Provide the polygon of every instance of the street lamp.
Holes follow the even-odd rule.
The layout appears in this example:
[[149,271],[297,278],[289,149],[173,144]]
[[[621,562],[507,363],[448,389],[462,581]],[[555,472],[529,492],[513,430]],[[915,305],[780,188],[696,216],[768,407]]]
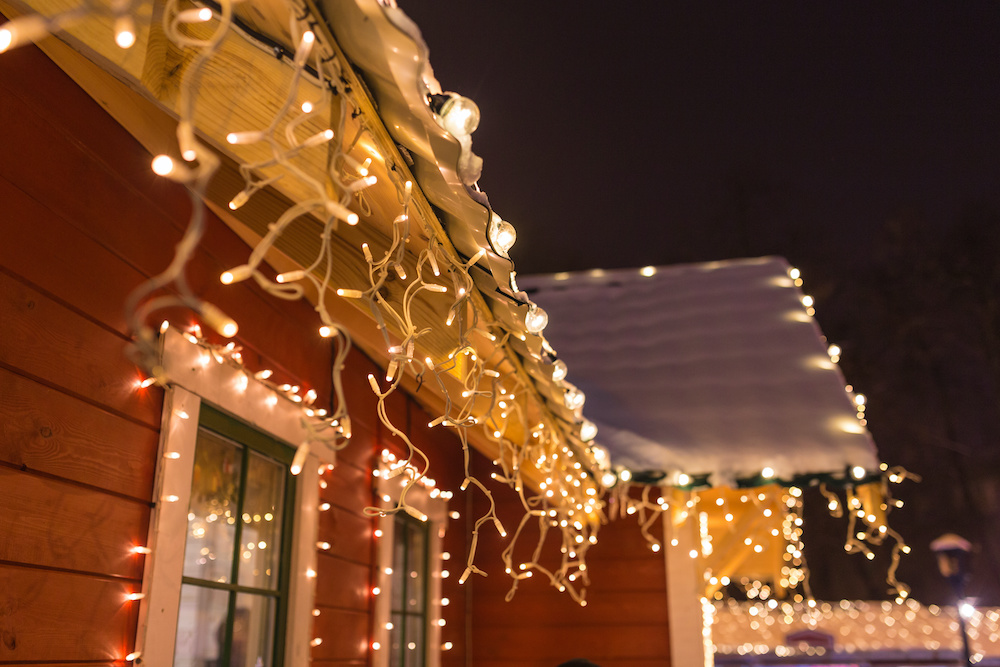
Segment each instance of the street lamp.
[[971,604],[965,600],[965,585],[968,574],[968,559],[971,548],[971,543],[957,535],[950,533],[942,536],[931,542],[930,547],[937,557],[939,569],[942,575],[951,586],[955,593],[965,662],[966,667],[972,666],[966,623],[966,619],[970,617],[974,610]]

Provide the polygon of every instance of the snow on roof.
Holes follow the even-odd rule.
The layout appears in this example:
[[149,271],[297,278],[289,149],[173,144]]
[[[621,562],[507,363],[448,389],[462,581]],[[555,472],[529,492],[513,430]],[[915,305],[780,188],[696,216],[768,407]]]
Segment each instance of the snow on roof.
[[801,475],[840,474],[857,465],[872,473],[879,468],[874,446],[836,364],[831,359],[823,336],[790,273],[791,268],[783,258],[770,257],[692,265],[518,277],[518,284],[551,316],[546,336],[570,370],[567,380],[586,393],[585,413],[598,427],[597,442],[609,449],[613,463],[633,470],[711,474],[711,484],[730,484],[736,479],[756,477],[768,466],[778,479],[788,480]]

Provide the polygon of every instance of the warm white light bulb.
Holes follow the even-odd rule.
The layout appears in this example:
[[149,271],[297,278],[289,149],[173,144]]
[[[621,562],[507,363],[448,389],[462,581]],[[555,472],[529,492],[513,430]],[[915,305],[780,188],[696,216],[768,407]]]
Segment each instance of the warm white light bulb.
[[136,39],[134,22],[131,16],[125,15],[117,18],[115,22],[115,40],[117,45],[121,48],[125,49],[129,48],[135,44]]
[[854,478],[859,480],[865,477],[866,472],[864,468],[860,466],[856,466],[852,468],[852,474]]
[[315,40],[315,34],[311,31],[306,30],[303,34],[296,52],[294,61],[295,67],[302,67],[310,53]]
[[179,23],[190,23],[205,22],[211,19],[213,15],[211,8],[204,7],[206,8],[194,9],[188,9],[178,13],[175,20]]
[[25,16],[11,21],[0,27],[0,54],[11,48],[26,43],[36,41],[48,34],[48,22],[46,18],[37,14]]
[[203,303],[201,309],[201,315],[205,322],[214,330],[221,335],[228,338],[235,336],[238,332],[238,324],[219,309],[219,308],[209,303]]
[[597,428],[595,424],[589,420],[585,420],[582,424],[580,430],[580,437],[582,441],[587,442],[594,439],[597,433]]
[[466,137],[472,134],[478,126],[480,119],[480,112],[478,107],[471,99],[458,95],[454,95],[442,105],[440,114],[442,118],[442,125],[447,131],[456,137]]
[[773,477],[775,473],[772,467],[764,467],[761,472],[761,477],[768,479]]
[[334,138],[334,133],[332,129],[326,129],[307,138],[302,145],[304,147],[314,147],[330,141]]
[[251,276],[252,271],[248,265],[241,265],[224,272],[220,276],[220,283],[227,285],[245,280]]
[[526,329],[529,333],[538,334],[548,325],[548,315],[543,309],[535,305],[532,305],[525,316],[525,325]]
[[294,270],[284,273],[278,274],[275,279],[277,283],[285,283],[297,281],[303,279],[306,274],[304,270]]
[[491,220],[488,233],[490,242],[496,252],[506,258],[510,249],[514,244],[516,240],[516,232],[513,225],[503,220],[494,214]]
[[264,139],[264,133],[259,131],[246,131],[244,132],[235,132],[227,134],[226,139],[229,144],[245,144],[257,142]]
[[154,158],[151,165],[155,174],[162,176],[167,176],[174,171],[174,165],[173,161],[169,156],[160,154]]
[[570,386],[564,391],[564,400],[565,404],[569,409],[574,410],[581,408],[584,404],[585,400],[585,395],[581,391],[574,387]]
[[557,360],[553,363],[552,380],[556,382],[562,381],[566,377],[568,370],[567,365],[561,360]]
[[233,198],[228,205],[231,210],[236,210],[243,206],[249,200],[250,194],[245,189],[236,194]]

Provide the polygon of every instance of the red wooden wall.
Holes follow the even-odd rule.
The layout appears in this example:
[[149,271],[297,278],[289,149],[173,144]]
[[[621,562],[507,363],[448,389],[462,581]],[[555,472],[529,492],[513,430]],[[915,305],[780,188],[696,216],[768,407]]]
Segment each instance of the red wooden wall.
[[[24,48],[0,55],[0,584],[0,664],[106,665],[122,659],[135,646],[136,608],[124,595],[141,587],[142,557],[128,552],[147,538],[162,396],[157,388],[137,390],[138,371],[122,354],[128,340],[122,308],[127,295],[137,284],[166,267],[190,213],[185,191],[151,174],[148,154],[83,92],[35,48]],[[588,607],[582,609],[538,580],[525,583],[512,603],[502,601],[508,585],[499,562],[500,541],[486,529],[476,563],[492,575],[459,587],[471,521],[487,509],[479,492],[460,493],[462,456],[458,443],[446,429],[427,429],[428,416],[407,396],[392,395],[388,414],[430,458],[438,487],[456,492],[443,549],[453,555],[441,591],[452,603],[444,609],[442,640],[454,646],[442,655],[443,667],[544,667],[581,655],[607,667],[668,664],[663,561],[648,551],[633,524],[605,527],[590,560],[592,584]],[[360,510],[373,502],[372,468],[382,447],[399,448],[378,421],[366,374],[381,374],[371,360],[354,351],[344,373],[355,435],[320,494],[332,508],[321,517],[320,538],[333,546],[318,554],[316,635],[324,641],[312,651],[316,665],[366,665],[368,658],[375,525]],[[223,223],[210,216],[206,237],[189,271],[190,285],[238,321],[244,358],[250,369],[273,368],[278,380],[315,388],[321,397],[329,396],[329,342],[316,337],[315,314],[307,304],[274,300],[246,284],[223,287],[217,277],[224,269],[244,262],[249,250]],[[506,526],[516,526],[517,507],[508,489],[496,490]],[[475,455],[474,463],[487,479],[485,458]]]
[[[184,190],[151,174],[148,154],[83,92],[35,48],[23,48],[0,56],[0,339],[0,663],[108,664],[123,658],[135,647],[136,607],[124,597],[141,586],[142,556],[132,555],[129,547],[146,542],[162,399],[158,388],[136,390],[139,373],[123,356],[128,338],[122,308],[128,293],[143,280],[166,267],[190,213]],[[321,517],[320,538],[333,546],[319,553],[316,634],[325,640],[313,650],[316,665],[367,665],[374,541],[372,522],[360,510],[372,503],[374,455],[390,442],[377,419],[367,373],[381,374],[366,356],[353,352],[345,374],[355,436],[321,493],[333,507]],[[190,284],[241,323],[239,341],[249,369],[274,368],[276,380],[313,388],[329,397],[330,343],[312,334],[318,325],[310,305],[275,300],[248,286],[221,287],[217,276],[226,268],[244,262],[250,250],[223,224],[210,216],[206,237],[189,271]],[[451,467],[462,457],[440,455],[458,446],[448,433],[416,428],[412,437],[435,457],[438,480],[461,478]],[[463,664],[465,609],[462,596],[452,594],[443,637],[455,645],[443,664]],[[430,418],[405,396],[393,400],[397,423],[425,425]],[[464,552],[463,517],[451,527],[445,546],[460,558]]]
[[[537,575],[520,583],[512,601],[504,602],[511,583],[495,556],[480,559],[489,577],[475,577],[472,584],[471,629],[473,640],[469,662],[476,667],[553,667],[571,658],[584,658],[604,667],[665,667],[670,666],[665,569],[663,553],[653,554],[633,518],[601,526],[597,543],[587,553],[587,567],[590,577],[585,606],[580,606],[566,594],[557,592],[548,581]],[[515,496],[493,486],[499,515],[509,533],[514,531],[523,512]],[[538,530],[524,530],[514,557],[514,565],[529,558],[538,540]],[[548,556],[541,564],[554,569],[558,564],[560,538],[550,529],[546,544]],[[493,531],[486,531],[479,544],[484,553],[499,553],[505,546]],[[476,495],[474,515],[487,510],[486,501]]]

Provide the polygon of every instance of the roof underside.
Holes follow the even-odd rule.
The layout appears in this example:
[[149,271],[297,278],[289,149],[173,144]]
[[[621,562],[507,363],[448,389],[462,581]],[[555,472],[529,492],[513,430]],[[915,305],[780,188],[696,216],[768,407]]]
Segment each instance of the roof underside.
[[789,275],[789,265],[779,257],[695,265],[524,277],[518,282],[551,317],[546,335],[570,369],[569,380],[587,395],[585,413],[598,427],[597,441],[610,450],[612,462],[638,472],[652,471],[710,475],[712,485],[758,476],[764,467],[771,467],[780,480],[801,475],[838,474],[855,465],[874,472],[878,464],[871,438],[856,414],[856,408],[818,327],[803,305],[801,293]]

